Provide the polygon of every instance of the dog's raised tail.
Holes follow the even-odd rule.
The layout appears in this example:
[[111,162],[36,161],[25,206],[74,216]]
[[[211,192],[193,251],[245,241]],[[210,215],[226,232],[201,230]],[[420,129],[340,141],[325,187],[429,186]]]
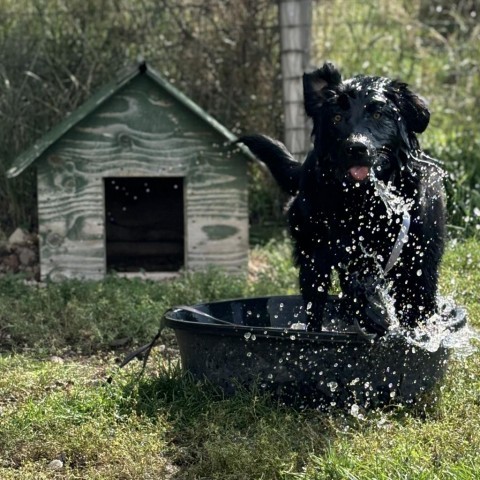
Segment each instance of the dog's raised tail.
[[290,195],[294,195],[298,192],[300,180],[301,163],[297,162],[287,149],[282,143],[264,135],[255,134],[240,137],[237,142],[243,144],[262,162],[267,166],[281,189]]

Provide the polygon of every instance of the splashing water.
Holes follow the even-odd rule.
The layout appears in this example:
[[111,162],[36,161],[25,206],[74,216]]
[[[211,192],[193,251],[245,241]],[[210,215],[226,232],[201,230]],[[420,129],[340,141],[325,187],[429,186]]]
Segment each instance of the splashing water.
[[386,184],[372,175],[372,179],[376,192],[385,205],[389,217],[396,215],[402,215],[409,212],[414,203],[413,199],[408,200],[396,193],[395,194],[396,188],[390,181]]
[[[385,307],[387,307],[387,317],[391,326],[388,331],[398,333],[405,337],[408,343],[430,352],[435,352],[442,346],[451,349],[457,357],[464,357],[472,354],[480,348],[474,345],[471,340],[480,342],[480,332],[467,325],[455,331],[451,330],[445,322],[446,318],[450,317],[456,307],[453,299],[440,297],[437,301],[440,313],[433,315],[424,324],[419,326],[412,332],[401,328],[396,317],[394,305],[387,288],[380,288],[379,294]],[[389,217],[396,215],[403,217],[403,223],[391,256],[383,273],[386,274],[400,254],[403,246],[408,240],[409,212],[414,203],[413,199],[409,200],[404,198],[395,192],[396,188],[389,182],[386,184],[372,175],[372,179],[376,193],[384,203]],[[416,273],[419,277],[424,273],[419,269]]]
[[452,350],[455,357],[460,358],[465,358],[477,352],[480,348],[480,332],[467,324],[467,325],[458,331],[450,333],[450,335],[446,336],[443,344],[448,348]]
[[437,301],[440,313],[435,314],[428,319],[424,324],[419,326],[412,331],[405,331],[401,332],[410,345],[421,348],[429,352],[436,352],[439,348],[444,347],[451,349],[453,354],[457,357],[464,358],[476,352],[480,344],[475,346],[475,342],[480,342],[480,332],[479,332],[467,324],[453,332],[446,320],[452,316],[452,312],[457,308],[452,298],[444,297],[438,297]]

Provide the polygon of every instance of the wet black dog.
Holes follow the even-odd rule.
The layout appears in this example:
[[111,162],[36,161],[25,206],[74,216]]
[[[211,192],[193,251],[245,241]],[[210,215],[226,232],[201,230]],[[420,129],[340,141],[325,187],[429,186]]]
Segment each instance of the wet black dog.
[[304,76],[304,102],[307,115],[313,120],[313,148],[302,165],[298,163],[281,143],[262,135],[243,136],[239,141],[247,146],[257,158],[266,164],[282,189],[295,196],[289,207],[289,224],[294,243],[294,257],[299,270],[299,283],[309,317],[309,329],[320,330],[333,269],[338,271],[347,315],[369,331],[384,332],[391,320],[386,320],[385,291],[394,306],[394,319],[407,326],[415,326],[436,312],[438,270],[444,246],[445,208],[442,172],[434,160],[421,151],[416,134],[424,131],[429,123],[430,114],[423,100],[412,92],[405,83],[382,77],[358,76],[342,81],[341,74],[332,64],[326,63],[323,67]]

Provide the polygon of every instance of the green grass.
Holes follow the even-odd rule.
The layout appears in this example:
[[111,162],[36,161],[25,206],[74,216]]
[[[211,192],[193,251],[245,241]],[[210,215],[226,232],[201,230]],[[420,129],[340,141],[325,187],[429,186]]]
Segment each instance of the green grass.
[[[253,250],[250,278],[228,279],[217,271],[188,275],[176,281],[161,283],[130,281],[110,277],[106,282],[50,284],[42,288],[27,286],[14,278],[0,280],[0,336],[0,479],[23,479],[228,479],[316,479],[467,479],[480,478],[480,352],[451,362],[438,404],[425,410],[399,407],[365,413],[361,418],[338,412],[299,411],[280,405],[263,394],[242,392],[228,399],[213,387],[196,383],[181,372],[173,332],[166,331],[149,361],[144,376],[138,377],[142,364],[137,361],[118,371],[118,361],[126,351],[111,349],[110,342],[121,335],[131,339],[127,349],[148,340],[158,327],[161,314],[169,305],[237,296],[295,292],[295,272],[289,259],[290,243],[284,239]],[[468,308],[470,323],[480,328],[480,311],[477,285],[480,281],[480,245],[476,240],[450,245],[443,264],[441,290]],[[48,465],[52,460],[61,459],[64,467],[53,471]]]

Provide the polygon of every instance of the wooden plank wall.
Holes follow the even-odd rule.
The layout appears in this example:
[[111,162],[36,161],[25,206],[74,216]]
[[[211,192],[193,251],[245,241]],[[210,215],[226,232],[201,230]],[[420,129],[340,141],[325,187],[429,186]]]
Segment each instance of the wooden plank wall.
[[161,176],[184,177],[185,193],[186,269],[202,269],[210,265],[216,265],[233,272],[245,270],[248,257],[248,222],[246,158],[222,144],[224,138],[146,76],[138,76],[46,151],[38,161],[38,199],[41,267],[43,279],[83,278],[100,279],[105,275],[104,200],[103,177],[136,176],[152,177]]

